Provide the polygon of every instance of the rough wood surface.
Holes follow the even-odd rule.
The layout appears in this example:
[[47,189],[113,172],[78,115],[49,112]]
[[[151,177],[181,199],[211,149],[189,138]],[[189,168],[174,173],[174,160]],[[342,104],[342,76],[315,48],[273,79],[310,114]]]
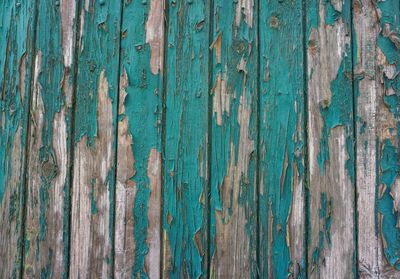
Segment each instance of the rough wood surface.
[[305,254],[304,231],[305,227],[304,210],[304,183],[306,175],[304,168],[305,140],[304,121],[305,117],[304,108],[303,55],[302,1],[260,1],[260,54],[259,58],[260,68],[260,109],[259,113],[260,129],[260,140],[258,148],[260,155],[259,215],[260,231],[259,263],[260,277],[267,278],[305,277]]
[[25,162],[27,138],[29,96],[31,76],[31,68],[33,57],[33,45],[35,22],[35,6],[33,1],[26,1],[18,4],[14,1],[1,1],[0,6],[0,67],[1,71],[0,78],[0,278],[6,278],[19,277],[21,272],[21,251],[23,244],[23,210],[24,206]]
[[115,172],[115,161],[117,124],[117,108],[119,77],[119,66],[121,1],[95,1],[86,0],[81,2],[80,13],[80,27],[77,63],[77,84],[74,129],[74,153],[72,191],[71,242],[70,278],[107,278],[112,276],[114,257],[113,248],[114,238]]
[[139,1],[127,2],[123,6],[121,52],[121,68],[119,102],[119,108],[116,201],[115,254],[115,278],[146,278],[159,278],[161,265],[161,174],[161,137],[162,97],[163,90],[162,83],[164,31],[164,6],[162,1],[152,0],[145,3]]
[[233,0],[130,0],[116,1],[94,0],[2,0],[0,8],[0,278],[330,278],[400,278],[400,223],[399,218],[400,184],[400,2],[396,0],[292,0]]
[[400,62],[399,45],[399,19],[400,11],[398,1],[377,2],[357,1],[353,5],[356,55],[354,71],[355,75],[357,100],[357,176],[358,238],[358,270],[361,278],[396,278],[400,277],[399,266],[399,249],[398,206],[399,136],[399,124],[398,97],[400,93],[399,80]]
[[163,239],[164,249],[164,276],[175,278],[180,277],[188,277],[195,278],[207,276],[208,192],[208,127],[209,79],[208,75],[209,65],[209,16],[210,12],[209,1],[196,1],[170,0],[168,4],[168,23],[166,53],[166,84],[165,147],[164,188],[164,235]]
[[315,1],[307,1],[307,57],[308,67],[307,71],[308,91],[308,142],[310,183],[309,188],[310,197],[309,218],[310,225],[308,255],[308,273],[311,278],[347,278],[355,276],[355,264],[356,257],[354,197],[355,187],[355,173],[354,166],[355,160],[353,126],[352,50],[351,41],[351,22],[350,1],[336,2]]
[[378,163],[380,150],[379,142],[385,132],[388,136],[387,129],[394,126],[394,122],[383,102],[384,86],[382,82],[383,74],[380,63],[385,62],[377,58],[382,55],[377,45],[380,29],[378,9],[376,3],[369,1],[357,1],[353,4],[355,33],[354,39],[356,50],[354,59],[355,63],[354,70],[355,77],[359,82],[354,86],[357,93],[357,173],[357,203],[358,225],[358,271],[361,278],[396,278],[395,270],[390,268],[383,256],[383,248],[376,215],[377,207],[377,184],[380,167]]
[[210,47],[212,51],[212,88],[211,95],[212,109],[211,168],[211,216],[210,251],[211,263],[210,272],[212,277],[223,278],[255,277],[257,273],[257,205],[256,180],[257,114],[258,110],[257,93],[257,13],[257,7],[253,0],[238,2],[214,1],[213,20],[214,25],[212,30],[213,40]]
[[69,202],[70,138],[71,128],[70,119],[72,111],[73,67],[73,57],[75,42],[75,36],[74,32],[75,24],[76,5],[75,1],[64,1],[55,3],[39,0],[38,5],[38,13],[36,46],[36,54],[34,63],[33,82],[29,124],[30,126],[27,173],[27,188],[24,263],[24,278],[49,278],[53,276],[61,278],[66,276],[68,267],[69,219]]

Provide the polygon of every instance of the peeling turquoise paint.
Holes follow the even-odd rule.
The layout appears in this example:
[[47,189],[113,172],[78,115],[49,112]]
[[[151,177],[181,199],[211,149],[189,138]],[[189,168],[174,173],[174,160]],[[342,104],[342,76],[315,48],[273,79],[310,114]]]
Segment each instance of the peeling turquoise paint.
[[127,1],[123,7],[122,31],[123,35],[121,43],[121,72],[126,71],[128,85],[126,89],[127,95],[123,104],[125,111],[124,115],[119,115],[120,121],[127,117],[129,132],[132,137],[132,150],[134,161],[133,169],[135,169],[135,173],[131,180],[135,182],[136,194],[132,211],[134,220],[135,260],[132,269],[132,278],[149,278],[145,266],[145,258],[149,250],[146,240],[149,225],[148,212],[150,193],[150,183],[147,171],[150,150],[155,149],[160,153],[161,143],[162,89],[162,73],[153,74],[150,67],[151,55],[157,55],[157,53],[152,54],[150,46],[146,41],[146,24],[150,11],[152,1]]
[[[79,142],[86,134],[88,146],[94,147],[94,142],[97,135],[97,125],[98,85],[100,74],[104,69],[109,86],[108,89],[108,97],[111,98],[113,105],[113,115],[116,115],[116,106],[118,83],[118,70],[119,42],[115,40],[119,39],[121,3],[106,3],[99,1],[91,3],[86,11],[84,0],[80,9],[83,14],[83,28],[80,32],[80,46],[78,58],[78,73],[76,99],[76,109],[77,115],[74,128],[75,142]],[[115,127],[116,118],[113,122]]]
[[[380,165],[379,185],[384,185],[385,188],[378,198],[376,214],[382,214],[382,222],[380,232],[386,244],[384,248],[384,253],[387,260],[391,266],[400,271],[400,231],[398,227],[398,214],[391,191],[395,181],[399,176],[400,172],[399,153],[399,147],[387,139],[380,144],[380,150],[379,167]],[[377,44],[387,59],[387,63],[395,67],[395,73],[392,78],[383,73],[384,90],[385,89],[384,103],[388,106],[396,122],[396,131],[391,131],[392,134],[397,134],[397,140],[400,139],[400,111],[399,107],[400,99],[400,53],[399,49],[400,19],[400,1],[392,0],[378,2],[378,8],[381,14],[381,31],[379,35]],[[388,94],[390,90],[394,93]]]
[[[80,7],[82,23],[82,29],[80,32],[80,41],[78,54],[78,73],[76,97],[74,136],[75,145],[86,135],[88,148],[94,149],[95,141],[98,134],[98,122],[97,118],[98,106],[98,91],[101,72],[103,71],[108,84],[108,96],[111,100],[112,104],[113,135],[116,133],[117,99],[119,78],[118,74],[119,64],[119,45],[121,6],[120,1],[107,3],[101,1],[95,2],[91,2],[86,10],[86,4],[83,0]],[[109,238],[113,239],[114,207],[115,167],[111,167],[108,171],[105,182],[108,186],[110,210],[108,214],[110,215],[109,228]],[[112,150],[116,150],[116,141],[113,140]],[[100,189],[92,189],[96,192]],[[94,198],[93,202],[97,202]]]
[[[20,237],[23,223],[22,216],[23,209],[25,181],[24,177],[25,163],[25,147],[27,143],[28,111],[32,55],[30,51],[32,47],[34,34],[35,10],[34,1],[27,1],[19,2],[7,0],[0,3],[0,67],[1,71],[0,78],[0,211],[4,213],[0,221],[0,235],[8,240],[1,245],[1,251],[8,251],[8,262],[3,259],[0,263],[0,277],[19,277],[21,269],[21,252],[24,240]],[[19,170],[12,160],[20,160],[21,164]],[[9,190],[9,199],[7,202],[5,194]],[[13,239],[15,235],[18,235],[15,242]]]
[[[301,267],[294,276],[305,277],[303,259],[298,262],[292,260],[290,250],[295,247],[289,247],[287,241],[289,216],[291,207],[295,177],[299,174],[294,172],[295,167],[301,172],[304,162],[303,156],[304,120],[303,48],[302,1],[279,1],[267,2],[261,1],[260,6],[260,98],[260,141],[259,149],[261,153],[260,164],[261,194],[259,198],[260,208],[259,213],[261,233],[260,240],[260,277],[285,278],[290,274],[295,267]],[[268,266],[273,267],[269,270],[273,274],[269,274]],[[305,177],[299,177],[300,181]]]
[[207,244],[206,239],[208,218],[207,214],[208,186],[207,169],[208,149],[207,145],[208,135],[208,105],[209,33],[209,1],[181,1],[171,0],[168,4],[168,12],[169,16],[167,33],[168,41],[166,48],[166,71],[167,75],[166,94],[166,116],[165,147],[164,200],[164,228],[168,234],[169,242],[164,244],[171,250],[171,269],[169,273],[170,277],[188,276],[195,278],[207,275]]
[[390,140],[384,140],[382,147],[382,156],[380,160],[380,165],[381,173],[380,182],[386,186],[385,190],[379,198],[377,206],[379,214],[382,214],[382,236],[385,241],[386,245],[384,249],[385,256],[391,266],[392,266],[399,270],[400,268],[400,261],[399,257],[400,249],[400,243],[398,239],[400,238],[400,230],[397,225],[399,216],[394,205],[394,200],[391,194],[391,188],[400,173],[399,155],[398,148],[391,143]]
[[346,142],[346,147],[348,158],[345,165],[347,172],[354,184],[354,156],[353,127],[353,102],[351,64],[351,56],[348,55],[349,51],[348,47],[346,53],[343,53],[343,58],[336,77],[331,83],[331,99],[325,103],[320,105],[320,110],[324,125],[322,131],[322,135],[320,143],[320,150],[318,156],[318,158],[320,173],[323,174],[325,168],[325,164],[329,161],[329,140],[332,130],[336,127],[343,126],[345,130]]
[[319,212],[319,217],[320,221],[323,225],[322,226],[322,230],[319,231],[319,246],[314,248],[313,255],[313,269],[316,269],[319,275],[320,269],[319,261],[321,255],[324,251],[325,243],[327,243],[329,248],[331,247],[331,236],[330,232],[332,220],[331,221],[332,207],[332,201],[330,198],[328,201],[325,193],[321,193],[320,207]]
[[[30,150],[32,159],[38,157],[38,161],[35,170],[40,176],[40,182],[39,189],[32,190],[39,192],[39,201],[29,192],[27,204],[31,205],[32,218],[38,218],[39,228],[37,228],[38,233],[34,237],[35,245],[28,245],[27,251],[24,255],[25,259],[29,254],[36,256],[35,263],[39,266],[50,266],[53,260],[52,245],[50,242],[47,248],[42,248],[41,244],[48,240],[49,229],[47,225],[50,202],[49,192],[54,184],[54,179],[59,173],[59,168],[53,147],[53,124],[55,115],[64,107],[66,116],[71,113],[71,108],[67,106],[63,83],[72,86],[72,80],[68,74],[72,69],[64,66],[64,60],[62,44],[60,6],[55,3],[49,3],[46,1],[38,1],[38,19],[36,28],[37,32],[36,44],[35,48],[38,59],[37,58],[38,79],[37,92],[38,104],[43,104],[43,127],[39,130],[33,117],[30,124],[33,134],[40,137],[41,145],[35,150]],[[62,260],[65,274],[68,267],[68,239],[69,235],[63,234],[62,242],[64,246],[64,251]],[[69,190],[65,191],[64,204],[62,215],[69,216],[69,207],[68,200]],[[43,278],[47,278],[51,277],[51,271],[50,273],[44,269],[37,268],[35,272]],[[64,182],[66,189],[69,189],[69,182],[67,178]],[[67,123],[67,133],[70,133],[70,127]],[[31,233],[27,227],[25,234]],[[35,249],[35,252],[29,252],[29,249]],[[68,221],[64,226],[68,229]],[[32,116],[36,111],[31,111]],[[68,217],[63,219],[68,220]]]
[[[257,96],[257,70],[258,48],[256,42],[258,20],[257,19],[257,3],[241,15],[240,21],[237,25],[237,11],[239,2],[214,1],[213,14],[213,25],[212,37],[214,41],[211,46],[213,50],[212,63],[212,90],[210,98],[213,103],[211,154],[211,183],[210,256],[217,262],[224,259],[217,259],[216,251],[221,250],[223,255],[234,264],[234,259],[238,256],[247,258],[241,263],[249,267],[251,276],[255,277],[257,273],[257,261],[256,257],[257,241],[257,212],[256,175],[257,117],[258,105]],[[229,243],[224,247],[218,247],[216,238],[225,237],[217,229],[216,225],[217,211],[224,215],[225,210],[230,216],[223,217],[223,224],[229,226],[233,232],[243,228],[235,228],[233,224],[244,224],[248,242],[243,246],[249,249],[248,254],[229,247],[237,244]],[[235,185],[235,174],[232,181],[228,180],[224,186],[224,180],[228,175],[231,160],[235,160],[233,164],[239,168],[244,167],[248,173],[240,173],[240,185]],[[252,154],[243,154],[239,159],[239,144],[251,144],[247,141],[253,141],[254,147]],[[236,208],[236,218],[243,218],[237,215],[240,207],[244,208],[246,220],[232,220],[232,208]],[[230,270],[230,266],[220,266],[220,272],[215,272],[225,277]],[[224,199],[223,194],[225,186],[230,189],[229,200]],[[248,132],[240,127],[248,121]],[[249,118],[245,119],[243,110],[249,111]],[[242,157],[247,155],[250,157],[248,162]],[[230,251],[235,251],[235,254],[225,255]],[[237,197],[234,188],[239,188]],[[221,97],[219,99],[217,90],[220,90]],[[243,94],[245,101],[240,101]],[[229,108],[224,107],[226,101]],[[233,154],[230,146],[233,145]],[[236,268],[245,267],[241,265]]]
[[[95,151],[99,132],[98,113],[98,90],[100,73],[104,70],[109,85],[108,96],[112,103],[113,136],[119,121],[127,120],[132,143],[135,174],[130,178],[135,184],[135,200],[132,208],[135,249],[131,277],[148,278],[150,273],[144,262],[148,254],[149,202],[151,195],[147,170],[150,151],[154,149],[163,154],[163,220],[165,257],[163,276],[178,277],[207,277],[212,271],[214,258],[218,250],[217,214],[225,212],[222,222],[225,226],[235,214],[235,202],[245,210],[245,230],[250,252],[248,259],[251,277],[287,278],[296,277],[306,278],[306,264],[319,266],[325,250],[331,247],[331,229],[334,210],[332,200],[327,193],[321,193],[318,220],[320,227],[316,234],[317,244],[309,250],[310,259],[292,259],[288,228],[294,195],[293,181],[305,180],[308,174],[304,161],[305,135],[304,55],[308,51],[303,42],[309,39],[311,28],[318,28],[321,23],[319,9],[322,4],[327,29],[343,20],[347,33],[355,34],[351,21],[351,1],[344,1],[340,12],[336,2],[328,0],[286,1],[199,1],[169,0],[167,6],[166,55],[165,80],[162,71],[153,74],[150,65],[151,47],[146,41],[146,22],[149,17],[151,1],[79,1],[83,25],[72,28],[79,42],[78,59],[66,68],[63,58],[60,11],[64,1],[4,1],[0,5],[0,210],[6,205],[0,229],[17,222],[10,232],[21,236],[25,170],[16,170],[13,165],[13,148],[20,148],[21,161],[25,162],[25,148],[27,144],[28,110],[33,52],[41,53],[42,61],[38,77],[44,109],[42,129],[37,133],[34,121],[29,124],[34,135],[39,135],[43,145],[28,152],[37,155],[39,163],[33,169],[40,175],[40,187],[34,195],[28,191],[25,205],[34,211],[34,227],[25,226],[25,238],[17,240],[12,270],[5,275],[0,262],[0,278],[21,277],[21,254],[34,258],[24,260],[36,263],[35,276],[46,278],[54,277],[55,250],[44,245],[51,234],[49,223],[50,196],[54,180],[60,172],[53,144],[53,125],[55,115],[65,107],[68,138],[67,157],[82,139],[87,138],[87,148]],[[376,226],[385,242],[384,255],[391,266],[400,271],[400,240],[399,218],[392,192],[400,173],[398,140],[400,136],[400,62],[399,41],[400,17],[398,0],[376,2],[382,28],[377,43],[393,73],[382,68],[385,93],[383,100],[397,124],[388,131],[391,137],[377,144],[378,170],[376,202]],[[319,106],[323,124],[318,161],[321,175],[333,156],[329,147],[333,128],[344,127],[347,155],[346,170],[351,182],[355,184],[354,103],[358,95],[358,82],[364,73],[357,77],[351,71],[355,64],[356,45],[353,37],[344,50],[338,72],[330,84],[331,98]],[[249,138],[255,145],[246,174],[241,174],[238,197],[231,192],[224,201],[223,185],[231,160],[235,166],[240,163],[239,144],[243,137],[239,116],[243,93],[250,113]],[[110,220],[108,236],[112,243],[114,236],[115,178],[116,164],[106,173],[107,188],[110,206],[109,212],[102,212],[95,176],[88,187],[92,220],[105,213]],[[65,205],[62,209],[64,278],[68,275],[70,224],[71,180],[68,172],[62,194]],[[214,111],[214,89],[219,73],[229,92],[229,113],[222,108],[220,117]],[[118,80],[125,70],[128,80],[123,114],[117,116],[118,96]],[[77,91],[74,96],[76,112],[69,107],[61,84],[62,80],[72,88],[77,73]],[[106,262],[111,271],[115,252],[110,251],[101,261]],[[36,3],[38,8],[37,43],[33,46],[35,15]],[[15,189],[9,189],[11,175],[19,171]],[[369,128],[365,121],[356,117],[362,134]],[[253,5],[253,20],[250,28],[247,7]],[[216,46],[220,43],[221,61],[217,61]],[[378,216],[382,217],[382,226],[378,227]],[[305,13],[308,25],[302,26]],[[30,269],[25,269],[24,275],[29,276]],[[364,149],[371,143],[364,141]],[[241,18],[237,27],[236,16]],[[21,146],[13,147],[18,140]],[[112,149],[117,150],[115,140]],[[305,237],[311,237],[308,230]]]

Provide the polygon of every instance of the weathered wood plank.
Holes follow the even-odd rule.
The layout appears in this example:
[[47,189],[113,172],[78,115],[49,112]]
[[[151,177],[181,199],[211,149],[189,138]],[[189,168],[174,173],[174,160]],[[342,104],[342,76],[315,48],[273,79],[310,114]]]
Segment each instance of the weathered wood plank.
[[205,277],[207,273],[207,246],[208,214],[207,210],[208,190],[208,117],[209,81],[208,77],[209,61],[209,19],[210,9],[208,1],[196,1],[170,0],[168,4],[168,38],[166,68],[166,108],[165,145],[164,202],[164,275],[174,278],[183,277]]
[[256,181],[257,159],[256,153],[257,141],[257,114],[258,110],[257,93],[257,63],[258,59],[257,38],[257,6],[253,0],[243,1],[231,1],[215,0],[213,10],[213,37],[214,41],[211,46],[213,52],[212,61],[212,104],[213,108],[211,150],[211,231],[210,235],[211,247],[210,253],[211,261],[211,277],[222,278],[255,278],[257,274],[257,201]]
[[383,249],[377,215],[377,205],[378,189],[377,184],[380,170],[379,161],[381,154],[381,147],[378,143],[391,138],[391,133],[387,130],[391,128],[397,129],[393,117],[384,103],[384,85],[383,80],[385,61],[378,45],[378,40],[381,29],[379,22],[380,18],[377,9],[377,4],[370,1],[359,0],[353,3],[354,25],[355,58],[354,72],[356,81],[355,87],[357,95],[357,201],[358,227],[358,271],[361,278],[395,278],[400,276],[396,270],[391,268],[383,256]]
[[163,81],[162,76],[164,49],[164,5],[161,0],[126,2],[123,8],[121,50],[121,70],[119,100],[119,108],[116,203],[115,252],[115,278],[160,278],[161,262],[161,170],[161,130]]
[[117,123],[117,99],[119,80],[119,64],[121,9],[121,1],[96,1],[84,0],[80,8],[80,26],[78,60],[78,70],[74,138],[74,148],[71,230],[71,253],[70,278],[108,278],[112,276],[113,256],[115,185],[115,162]]
[[38,13],[35,63],[33,79],[33,88],[30,112],[30,126],[27,175],[27,189],[24,262],[24,278],[49,278],[53,276],[59,278],[66,277],[68,267],[69,191],[69,171],[70,145],[69,134],[71,130],[70,120],[72,104],[73,72],[73,56],[75,43],[75,23],[76,5],[75,1],[52,2],[39,0],[38,5]]
[[260,141],[259,145],[260,159],[260,181],[259,204],[260,240],[260,277],[277,278],[298,277],[304,277],[305,263],[304,231],[305,227],[304,210],[304,186],[305,176],[304,167],[305,139],[304,122],[305,116],[304,111],[303,56],[302,1],[260,1],[260,74],[259,78],[260,86]]
[[331,1],[310,0],[306,2],[307,8],[307,57],[308,67],[307,71],[308,91],[308,142],[310,183],[309,187],[310,199],[309,219],[310,225],[308,254],[308,273],[311,278],[348,278],[355,277],[355,247],[354,192],[355,192],[353,120],[352,55],[351,38],[351,1]]
[[399,159],[400,115],[399,111],[400,83],[400,10],[398,1],[373,2],[363,1],[356,1],[354,8],[354,22],[357,56],[355,67],[356,77],[359,81],[356,88],[358,95],[357,163],[358,225],[358,268],[361,278],[398,278],[400,274],[400,253],[398,208],[399,200]]
[[19,3],[12,1],[3,1],[0,5],[0,67],[1,71],[0,80],[0,189],[0,278],[19,278],[21,269],[21,252],[23,241],[22,223],[25,179],[25,154],[27,138],[28,109],[32,60],[35,18],[35,1],[23,1]]

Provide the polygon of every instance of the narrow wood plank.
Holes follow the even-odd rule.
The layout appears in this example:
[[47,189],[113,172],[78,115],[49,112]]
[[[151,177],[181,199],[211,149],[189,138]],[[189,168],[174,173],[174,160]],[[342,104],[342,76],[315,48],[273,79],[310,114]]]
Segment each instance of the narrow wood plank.
[[23,240],[22,221],[24,194],[25,154],[27,138],[29,96],[33,47],[35,16],[35,1],[25,1],[18,4],[14,1],[3,1],[0,5],[0,95],[0,188],[0,278],[19,278],[21,269],[21,252]]
[[167,79],[166,90],[166,103],[164,198],[164,276],[173,278],[184,277],[198,278],[207,276],[207,246],[208,214],[207,210],[208,190],[208,171],[207,167],[208,153],[208,104],[209,94],[208,90],[209,46],[209,1],[196,1],[170,0],[168,4],[169,21],[167,34],[168,38],[166,68]]
[[347,0],[340,2],[330,2],[315,0],[306,1],[307,9],[307,53],[308,67],[307,71],[308,89],[308,139],[310,183],[309,187],[310,199],[309,219],[310,223],[308,255],[309,266],[308,271],[310,278],[350,278],[355,277],[355,266],[356,254],[354,208],[355,176],[354,172],[353,111],[352,68],[351,21],[351,1]]
[[115,167],[117,108],[117,100],[119,77],[120,26],[121,8],[121,1],[93,1],[85,0],[80,8],[80,24],[78,64],[74,140],[74,149],[71,226],[71,249],[70,278],[108,278],[112,276],[113,256]]
[[257,6],[252,0],[240,1],[229,1],[215,0],[213,14],[213,35],[214,41],[211,46],[213,52],[212,61],[212,105],[213,109],[211,149],[211,229],[210,240],[212,244],[210,252],[211,262],[211,277],[222,278],[255,278],[257,274],[257,201],[256,181],[257,159],[256,153],[257,141],[257,114],[258,110],[257,93],[257,63],[258,59],[257,38]]
[[119,100],[118,144],[117,171],[115,246],[115,278],[160,278],[161,248],[161,139],[162,95],[163,90],[162,82],[164,31],[164,2],[159,0],[141,1],[126,2],[123,8],[121,50],[121,70]]
[[260,158],[260,191],[259,195],[260,245],[260,278],[295,278],[305,276],[305,257],[304,234],[305,230],[304,207],[304,183],[305,179],[304,164],[305,143],[304,132],[304,107],[303,54],[302,1],[261,1],[260,6],[260,129],[260,142],[259,146]]
[[353,9],[355,37],[357,45],[357,54],[355,66],[355,72],[358,82],[356,87],[358,95],[357,154],[358,233],[358,268],[361,278],[400,278],[399,254],[400,250],[398,221],[399,207],[399,157],[400,115],[399,110],[400,82],[400,42],[399,38],[400,26],[400,10],[398,1],[388,1],[375,3],[366,1],[356,1]]
[[27,173],[27,190],[24,263],[24,278],[47,278],[54,277],[61,278],[67,276],[68,260],[69,196],[69,173],[70,141],[68,136],[71,130],[70,120],[72,104],[73,72],[76,7],[75,1],[52,2],[39,0],[38,5],[38,15],[35,64],[33,82],[32,101],[30,111],[30,130]]

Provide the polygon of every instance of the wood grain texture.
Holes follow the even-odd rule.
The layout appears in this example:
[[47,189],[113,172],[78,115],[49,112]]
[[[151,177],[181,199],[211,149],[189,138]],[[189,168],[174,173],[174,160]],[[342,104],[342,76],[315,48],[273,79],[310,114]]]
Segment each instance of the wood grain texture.
[[259,58],[260,68],[259,82],[260,86],[260,141],[258,146],[260,154],[260,167],[259,218],[260,227],[259,268],[261,277],[276,278],[296,278],[305,276],[305,254],[304,231],[305,227],[304,210],[304,183],[305,179],[304,164],[305,141],[304,120],[306,116],[304,112],[303,55],[302,1],[260,1],[260,54]]
[[18,1],[2,0],[0,8],[0,278],[344,278],[400,278],[400,227],[399,214],[400,190],[400,2],[396,0],[375,1],[363,0],[236,0],[232,1],[152,0],[106,1],[102,0]]
[[74,33],[76,13],[76,1],[64,1],[56,3],[45,1],[38,1],[38,12],[36,50],[33,78],[33,89],[30,108],[30,126],[27,173],[27,189],[24,264],[24,278],[50,278],[54,276],[60,278],[67,276],[68,261],[69,225],[69,172],[70,144],[69,135],[71,131],[70,119],[72,106],[73,70],[73,57],[75,37]]
[[208,204],[208,130],[209,80],[208,76],[209,62],[209,19],[210,9],[208,1],[180,1],[170,0],[168,4],[168,13],[169,17],[167,34],[168,42],[166,49],[166,72],[167,78],[165,107],[166,105],[164,188],[164,276],[173,278],[184,277],[198,278],[207,276],[207,258]]
[[369,2],[359,1],[354,3],[354,24],[356,44],[355,77],[357,81],[356,92],[358,96],[357,125],[358,182],[357,186],[358,202],[358,224],[359,240],[358,249],[359,257],[358,268],[361,278],[396,278],[400,277],[399,250],[398,206],[399,146],[399,113],[398,108],[400,89],[399,85],[400,59],[400,42],[399,38],[400,24],[399,20],[400,10],[398,1],[376,2]]
[[308,255],[308,273],[311,278],[348,278],[355,277],[355,267],[356,253],[354,209],[355,175],[354,167],[355,161],[353,126],[353,99],[352,66],[351,23],[350,1],[337,2],[323,1],[306,1],[307,9],[307,50],[308,70],[307,74],[308,86],[308,140],[310,184],[309,188],[310,198],[309,219],[310,225]]
[[164,6],[163,1],[152,0],[147,2],[135,1],[131,2],[127,1],[123,7],[121,53],[121,70],[119,100],[119,108],[116,205],[115,252],[115,278],[159,278],[161,265],[161,182],[161,127],[163,86],[162,82],[164,31]]
[[93,1],[85,0],[79,8],[80,12],[80,26],[77,74],[76,109],[75,113],[73,178],[72,185],[71,248],[70,278],[107,278],[112,276],[113,261],[115,186],[115,161],[117,124],[117,108],[119,77],[119,64],[121,5],[121,1]]
[[0,278],[8,278],[19,277],[21,272],[21,251],[23,244],[23,217],[25,176],[25,166],[28,119],[28,110],[32,63],[36,8],[34,1],[25,1],[18,4],[14,1],[1,1],[0,6],[0,99],[0,260]]
[[353,15],[355,48],[354,69],[355,78],[358,82],[355,88],[357,96],[357,203],[358,225],[358,271],[361,278],[398,278],[400,274],[397,270],[391,267],[384,255],[384,243],[382,238],[380,222],[382,218],[378,219],[377,213],[378,181],[380,174],[381,143],[386,139],[395,139],[388,130],[392,128],[396,129],[396,124],[384,101],[385,88],[383,83],[384,77],[384,69],[387,64],[378,45],[378,39],[381,31],[379,11],[376,3],[369,1],[356,1],[353,5]]
[[258,110],[257,93],[257,63],[258,59],[257,38],[257,6],[253,0],[247,1],[214,1],[213,14],[213,42],[210,47],[213,53],[212,58],[212,109],[211,170],[211,215],[210,250],[211,264],[210,271],[211,277],[220,278],[255,278],[257,274],[257,200],[256,181],[257,159],[256,153],[257,141],[257,114]]

